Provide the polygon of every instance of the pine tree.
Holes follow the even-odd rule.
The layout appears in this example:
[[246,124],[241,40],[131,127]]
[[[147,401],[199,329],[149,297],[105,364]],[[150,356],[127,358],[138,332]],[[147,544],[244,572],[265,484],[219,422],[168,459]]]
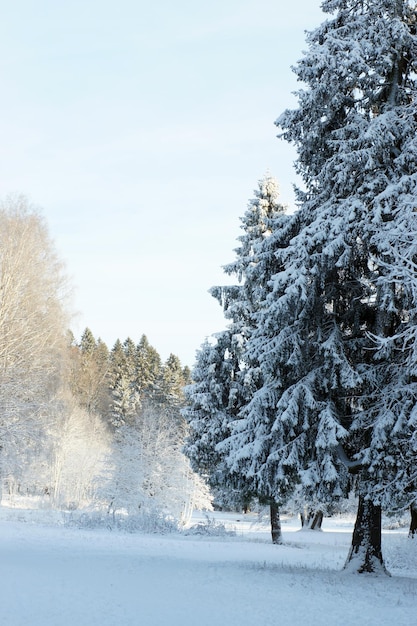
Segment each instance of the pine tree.
[[[406,0],[326,0],[321,7],[333,16],[308,36],[308,50],[294,70],[306,87],[298,92],[299,108],[285,113],[277,120],[284,138],[296,145],[298,153],[297,168],[306,188],[298,194],[301,207],[293,221],[298,231],[289,245],[283,271],[274,280],[276,310],[283,310],[291,329],[292,360],[306,364],[297,379],[286,382],[280,400],[282,420],[288,420],[293,451],[296,439],[310,438],[311,459],[302,452],[301,477],[307,470],[321,489],[329,483],[331,494],[338,485],[338,456],[359,478],[359,511],[347,567],[361,572],[383,570],[380,527],[381,505],[412,498],[416,486],[412,466],[416,392],[413,357],[416,315],[415,244],[407,240],[406,231],[416,233],[415,195],[416,173],[416,16],[414,3]],[[389,486],[396,484],[397,496]]]

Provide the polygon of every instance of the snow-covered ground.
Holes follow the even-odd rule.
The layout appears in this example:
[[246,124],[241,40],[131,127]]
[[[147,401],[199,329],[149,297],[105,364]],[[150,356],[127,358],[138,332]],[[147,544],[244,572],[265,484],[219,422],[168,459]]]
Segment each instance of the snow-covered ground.
[[290,625],[307,623],[313,626],[327,625],[409,626],[417,622],[417,542],[407,540],[406,529],[384,532],[383,542],[386,561],[392,577],[347,574],[341,571],[350,543],[353,520],[346,518],[325,520],[323,532],[300,531],[297,519],[283,520],[284,546],[274,546],[270,541],[267,520],[260,520],[256,515],[216,514],[226,528],[235,530],[235,535],[199,534],[132,534],[105,529],[93,530],[74,528],[64,524],[68,516],[2,507],[0,513],[0,624],[10,626],[200,626]]

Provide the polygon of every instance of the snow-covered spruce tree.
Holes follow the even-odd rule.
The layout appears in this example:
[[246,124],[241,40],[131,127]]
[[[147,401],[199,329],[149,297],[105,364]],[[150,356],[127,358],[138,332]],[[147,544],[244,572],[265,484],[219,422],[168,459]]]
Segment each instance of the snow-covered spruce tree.
[[205,342],[197,353],[195,365],[192,372],[192,383],[184,388],[185,408],[181,411],[189,426],[184,451],[190,460],[193,470],[201,475],[213,491],[218,506],[233,506],[245,508],[253,496],[244,486],[235,484],[225,463],[224,455],[217,449],[217,445],[229,436],[229,423],[236,417],[233,402],[231,404],[233,382],[235,373],[235,364],[230,354],[231,335],[226,331],[218,334],[214,343]]
[[183,406],[184,398],[183,387],[191,381],[185,379],[184,370],[178,357],[171,353],[167,360],[160,369],[159,375],[154,384],[155,390],[152,399],[153,406],[162,406],[171,410],[174,419],[181,419],[179,408]]
[[[284,208],[278,201],[278,186],[276,180],[269,174],[259,181],[254,198],[248,204],[247,210],[241,219],[243,234],[239,237],[240,245],[236,250],[236,260],[224,267],[226,274],[236,277],[239,284],[212,288],[211,292],[219,301],[229,322],[227,330],[217,335],[217,345],[200,353],[203,360],[209,355],[208,364],[212,358],[215,362],[220,358],[218,367],[211,364],[210,379],[205,372],[203,380],[210,380],[217,393],[218,402],[214,405],[207,401],[209,429],[211,429],[210,417],[211,407],[216,405],[213,423],[222,423],[222,428],[216,431],[216,453],[222,461],[222,477],[244,496],[258,497],[262,502],[270,504],[271,512],[272,533],[274,542],[280,542],[279,516],[277,491],[265,483],[261,484],[248,458],[238,464],[235,461],[235,444],[237,440],[229,435],[240,426],[240,412],[260,384],[260,373],[256,361],[249,360],[245,352],[246,345],[254,330],[259,303],[263,300],[275,262],[274,252],[261,250],[262,243],[270,237],[272,230],[285,221]],[[237,444],[239,456],[241,449],[241,440]],[[220,373],[226,374],[220,382]]]
[[[306,278],[299,256],[300,252],[291,247],[291,242],[300,230],[297,216],[280,216],[272,222],[270,235],[257,244],[257,256],[267,269],[260,279],[263,283],[257,306],[253,311],[252,330],[246,343],[244,357],[246,365],[245,380],[253,383],[239,414],[240,419],[234,423],[229,439],[222,445],[227,447],[229,468],[233,472],[255,483],[257,493],[267,495],[276,502],[281,504],[287,501],[302,479],[306,499],[311,507],[320,508],[327,497],[335,491],[335,481],[338,475],[328,456],[322,456],[329,483],[319,491],[320,479],[315,462],[314,443],[317,432],[311,426],[319,421],[317,407],[313,399],[314,391],[322,381],[323,371],[314,360],[314,331],[319,324],[312,298],[306,299],[303,282]],[[305,341],[302,333],[309,333],[309,342]],[[326,424],[326,415],[322,415],[322,429]]]
[[135,377],[137,389],[143,402],[147,398],[151,398],[155,392],[156,388],[156,382],[160,376],[162,365],[160,356],[156,349],[150,345],[146,335],[142,335],[136,349],[135,362],[135,368],[136,372]]
[[218,286],[211,289],[211,294],[218,299],[223,308],[226,319],[230,320],[230,332],[241,336],[242,346],[251,335],[254,326],[255,314],[263,297],[275,265],[274,255],[260,251],[260,247],[271,234],[272,230],[278,228],[280,224],[286,221],[285,208],[279,201],[279,190],[277,180],[267,173],[258,183],[258,187],[254,190],[255,197],[248,202],[247,210],[241,219],[241,228],[244,232],[238,239],[240,246],[235,249],[236,259],[222,268],[227,275],[235,277],[239,281],[237,285]]
[[[299,194],[298,233],[291,242],[285,270],[274,281],[285,314],[292,318],[292,345],[298,335],[298,352],[307,352],[307,368],[301,369],[298,383],[287,388],[279,401],[284,419],[294,420],[294,434],[306,438],[313,434],[310,472],[321,487],[333,481],[337,466],[336,451],[349,469],[359,474],[359,512],[346,567],[358,572],[384,571],[381,549],[381,506],[415,497],[415,475],[410,461],[415,456],[416,382],[415,369],[416,301],[415,242],[407,241],[406,232],[416,232],[415,196],[417,171],[416,56],[417,49],[415,1],[399,0],[326,0],[321,7],[333,16],[308,36],[308,49],[294,70],[306,87],[298,92],[299,109],[285,112],[277,122],[283,137],[298,148],[297,170],[304,180],[305,192]],[[306,424],[302,428],[300,405],[309,409]],[[298,296],[298,302],[288,300],[292,289]]]
[[247,412],[247,406],[257,389],[261,388],[264,383],[263,375],[257,357],[246,348],[257,329],[260,308],[270,290],[270,279],[277,269],[277,260],[274,247],[270,244],[274,233],[283,229],[288,220],[285,212],[285,208],[279,201],[279,193],[278,184],[275,178],[267,174],[258,184],[254,197],[248,204],[247,210],[241,219],[243,234],[239,238],[241,245],[236,250],[236,260],[224,267],[226,273],[236,277],[240,284],[231,287],[225,286],[213,292],[223,305],[226,318],[230,320],[229,330],[233,336],[239,338],[239,352],[234,355],[240,365],[239,381],[240,393],[238,407],[238,419],[231,424],[230,437],[220,445],[225,453],[230,474],[251,487],[251,491],[256,494],[260,502],[269,504],[270,509],[272,538],[274,543],[280,543],[281,537],[279,510],[287,495],[287,484],[285,490],[279,480],[264,480],[260,471],[266,451],[260,443],[260,438],[268,426],[254,414],[254,423]]
[[109,419],[110,424],[115,428],[127,423],[132,420],[140,404],[140,395],[136,383],[136,373],[134,357],[135,353],[135,345],[129,337],[123,344],[118,339],[110,353],[110,371],[109,375],[110,387],[110,396]]

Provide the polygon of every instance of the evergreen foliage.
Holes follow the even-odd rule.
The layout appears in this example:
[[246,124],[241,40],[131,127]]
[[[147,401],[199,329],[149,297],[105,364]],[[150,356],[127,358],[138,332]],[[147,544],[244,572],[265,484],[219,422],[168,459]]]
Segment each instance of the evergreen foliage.
[[235,277],[239,284],[212,288],[211,292],[219,301],[229,322],[228,329],[216,335],[215,345],[205,344],[197,357],[197,364],[193,372],[194,384],[186,390],[189,406],[185,412],[191,428],[189,443],[186,450],[195,466],[204,472],[213,486],[236,490],[242,503],[247,503],[251,497],[274,498],[276,494],[261,479],[257,469],[252,469],[256,464],[254,448],[244,443],[241,435],[248,422],[240,413],[262,381],[257,361],[249,356],[246,347],[256,327],[259,304],[269,289],[268,283],[275,260],[273,251],[262,248],[277,225],[285,222],[284,208],[278,201],[278,188],[276,180],[268,174],[259,183],[254,198],[248,203],[248,207],[241,221],[244,234],[239,238],[240,246],[236,250],[236,260],[224,267],[226,273]]
[[[316,453],[315,472],[325,469],[319,484],[332,479],[336,471],[335,453],[343,447],[359,475],[359,490],[364,524],[373,518],[368,507],[393,506],[397,502],[410,503],[416,487],[411,461],[415,451],[414,439],[416,391],[414,376],[413,340],[416,324],[415,273],[409,262],[415,258],[415,243],[402,233],[416,231],[415,197],[416,177],[416,74],[417,48],[415,3],[404,0],[376,0],[359,3],[351,0],[333,0],[323,3],[323,9],[335,15],[308,36],[308,51],[295,68],[298,78],[307,86],[298,92],[299,107],[294,111],[287,111],[277,120],[284,138],[294,143],[298,152],[297,168],[305,183],[305,191],[299,193],[301,206],[296,218],[299,233],[291,240],[290,260],[281,283],[287,295],[293,285],[284,277],[290,273],[298,279],[299,309],[293,317],[301,341],[314,358],[318,375],[309,387]],[[367,546],[359,571],[373,570],[382,559],[378,546]],[[299,417],[302,404],[292,390],[290,399]],[[315,320],[309,329],[309,318]],[[309,367],[308,376],[315,370]]]
[[197,360],[192,373],[193,383],[184,389],[186,405],[182,412],[189,426],[189,431],[184,450],[191,462],[191,466],[195,471],[200,473],[211,487],[222,492],[221,501],[232,501],[234,497],[230,493],[236,485],[232,481],[225,462],[225,455],[218,449],[218,445],[229,435],[229,425],[234,415],[233,408],[229,403],[231,395],[231,383],[233,376],[233,364],[229,357],[230,335],[226,332],[219,334],[214,345],[206,341],[197,353]]
[[[294,215],[267,220],[266,231],[254,212],[243,217],[245,232],[236,262],[225,267],[227,273],[237,274],[243,285],[213,289],[230,323],[226,336],[229,345],[217,372],[229,361],[231,354],[237,358],[232,378],[221,377],[222,385],[217,404],[202,402],[208,390],[197,368],[198,385],[190,391],[191,425],[196,438],[213,445],[223,467],[260,493],[284,502],[294,490],[307,504],[331,509],[355,482],[359,496],[359,512],[350,559],[357,571],[383,570],[379,531],[381,508],[404,508],[415,501],[416,408],[416,218],[417,144],[416,77],[417,47],[415,2],[404,0],[328,0],[321,7],[332,16],[307,37],[308,49],[294,69],[303,87],[297,92],[298,108],[284,112],[277,121],[282,137],[295,145],[298,153],[296,168],[304,184],[297,192],[299,208]],[[218,423],[226,424],[225,433],[217,427],[215,439],[206,435]],[[206,347],[199,357],[207,370],[210,352]],[[232,396],[236,403],[234,417],[230,410]]]

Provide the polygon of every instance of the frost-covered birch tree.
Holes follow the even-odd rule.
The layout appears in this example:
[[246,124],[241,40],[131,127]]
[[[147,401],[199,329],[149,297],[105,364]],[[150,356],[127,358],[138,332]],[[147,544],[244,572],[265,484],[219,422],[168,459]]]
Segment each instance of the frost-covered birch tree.
[[11,196],[0,203],[0,445],[3,468],[2,478],[12,481],[19,478],[23,462],[30,457],[31,451],[35,452],[44,435],[45,417],[48,413],[48,404],[59,389],[66,345],[67,314],[66,299],[68,292],[62,264],[57,256],[43,219],[23,196]]
[[306,352],[307,369],[301,369],[298,380],[287,386],[280,399],[281,418],[293,424],[292,442],[314,434],[311,456],[304,459],[302,474],[307,471],[320,488],[337,481],[339,460],[359,477],[359,510],[347,567],[359,572],[384,570],[381,548],[381,506],[409,503],[415,494],[415,405],[416,399],[415,358],[416,298],[415,243],[406,233],[416,233],[415,193],[416,189],[416,59],[416,3],[406,0],[326,0],[321,7],[332,16],[307,37],[308,49],[294,70],[303,85],[298,94],[298,108],[284,113],[277,122],[285,139],[293,143],[298,150],[297,168],[306,189],[298,195],[301,207],[295,218],[298,232],[290,243],[284,271],[275,277],[276,304],[290,314],[289,325],[296,332],[298,353]]

